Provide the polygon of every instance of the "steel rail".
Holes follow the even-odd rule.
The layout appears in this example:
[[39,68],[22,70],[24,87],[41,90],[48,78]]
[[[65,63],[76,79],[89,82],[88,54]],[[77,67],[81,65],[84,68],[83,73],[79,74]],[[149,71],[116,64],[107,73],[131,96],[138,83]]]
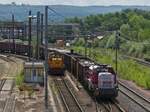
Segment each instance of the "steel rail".
[[11,97],[7,99],[5,107],[3,111],[4,112],[14,112],[15,108],[15,100],[16,102],[15,97],[13,94],[13,96],[9,96]]
[[[63,101],[66,108],[68,112],[72,112],[73,110],[72,109],[74,108],[71,108],[73,104],[70,105],[69,103],[70,101],[68,100],[71,100],[71,102],[74,102],[77,108],[74,109],[77,109],[78,107],[78,110],[74,110],[75,112],[79,111],[80,112],[84,112],[84,111],[78,101],[75,97],[75,96],[72,91],[71,91],[69,87],[65,81],[65,80],[62,79],[60,83],[58,80],[54,80],[54,82],[55,82],[59,92]],[[68,96],[70,93],[70,97],[72,98],[67,98],[67,97],[66,95],[65,97],[66,91]],[[61,90],[63,89],[63,91],[65,87],[66,89],[65,93]],[[61,82],[61,86],[60,84]],[[63,88],[61,88],[62,86]]]
[[[136,92],[130,89],[126,86],[125,85],[121,85],[122,83],[120,83],[119,81],[120,85],[119,86],[121,86],[119,87],[119,91],[130,99],[144,109],[145,111],[150,112],[150,108],[144,105],[143,102],[142,103],[139,101],[138,100],[141,100],[144,101],[144,103],[147,103],[148,105],[150,105],[150,102],[146,99],[143,97],[135,92]],[[129,91],[130,93],[127,93],[125,90]],[[135,98],[134,97],[138,97],[139,99],[138,100]],[[122,89],[120,87],[122,87]],[[125,89],[124,91],[123,89]],[[130,94],[130,93],[132,93]],[[131,94],[133,94],[131,95]],[[133,96],[132,96],[133,95]]]
[[67,88],[75,101],[79,108],[81,112],[85,112],[84,111],[81,106],[77,99],[73,93],[68,85],[65,81],[64,79],[63,81],[64,83]]
[[150,103],[150,100],[147,99],[143,96],[139,94],[135,91],[128,87],[120,81],[118,81],[119,85],[120,85],[129,90],[129,91],[133,93],[148,103]]
[[113,100],[110,101],[118,108],[120,112],[126,112],[126,110],[121,107],[122,106],[115,101]]
[[68,112],[71,112],[67,104],[64,96],[61,91],[57,81],[55,79],[54,81],[60,94],[66,108]]
[[0,85],[0,93],[2,91],[3,85],[4,85],[6,80],[4,79],[2,79]]
[[5,61],[8,62],[15,62],[15,61],[9,58],[8,55],[0,55],[0,58]]
[[104,107],[107,112],[112,112],[112,107],[110,103],[108,101],[108,104],[106,104],[102,102],[102,106]]
[[139,63],[140,64],[144,65],[145,66],[150,66],[150,62],[146,61],[145,60],[133,57],[132,56],[122,55],[122,57],[126,58],[131,59]]

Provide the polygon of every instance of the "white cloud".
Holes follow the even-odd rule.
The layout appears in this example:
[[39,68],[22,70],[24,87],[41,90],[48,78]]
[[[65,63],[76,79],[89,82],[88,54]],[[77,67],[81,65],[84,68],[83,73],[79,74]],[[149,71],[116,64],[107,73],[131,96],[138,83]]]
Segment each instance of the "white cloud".
[[72,5],[82,5],[80,6],[85,5],[150,5],[150,0],[0,0],[0,3],[4,3],[4,4],[13,2],[13,1],[17,3],[18,4],[23,3],[27,4],[31,4],[40,5],[40,4],[45,5],[53,5],[57,4]]

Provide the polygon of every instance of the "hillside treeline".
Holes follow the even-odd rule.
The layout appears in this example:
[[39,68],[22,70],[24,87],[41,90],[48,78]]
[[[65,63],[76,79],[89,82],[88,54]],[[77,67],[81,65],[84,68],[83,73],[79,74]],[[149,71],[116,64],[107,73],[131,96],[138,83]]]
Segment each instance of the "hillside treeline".
[[[150,12],[137,9],[133,10],[128,9],[120,12],[104,14],[95,15],[91,15],[84,18],[80,18],[76,17],[74,18],[68,19],[67,18],[65,22],[69,22],[76,23],[80,24],[80,29],[81,33],[85,33],[92,32],[92,33],[97,32],[109,31],[113,32],[119,30],[121,35],[120,36],[120,49],[127,54],[132,55],[138,57],[150,57]],[[102,40],[96,40],[93,46],[95,47],[114,48],[115,38],[115,33],[111,33],[103,38]]]

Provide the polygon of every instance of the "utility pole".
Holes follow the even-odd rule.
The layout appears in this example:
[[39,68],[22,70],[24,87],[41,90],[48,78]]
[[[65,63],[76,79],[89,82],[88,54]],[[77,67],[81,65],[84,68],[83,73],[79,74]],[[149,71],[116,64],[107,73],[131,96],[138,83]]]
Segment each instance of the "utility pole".
[[84,37],[85,43],[85,57],[87,57],[87,42],[86,37]]
[[36,50],[36,59],[39,60],[39,44],[40,30],[40,12],[38,10],[37,15],[37,37]]
[[93,53],[93,48],[94,38],[92,38],[91,43],[91,58],[94,58]]
[[76,82],[78,88],[79,86],[78,82],[79,80],[79,71],[78,66],[79,68],[79,61],[77,57],[76,64],[76,71],[77,75],[76,73],[77,77],[76,76],[77,80]]
[[9,37],[8,35],[9,41],[8,40],[9,46],[9,56],[11,52],[11,49],[10,42],[11,44],[10,40],[11,36],[10,38],[11,32],[9,28],[8,33],[9,31]]
[[16,28],[17,32],[16,30],[16,36],[19,40],[20,33],[19,35],[19,28]]
[[91,49],[92,44],[93,43],[89,42],[89,56],[91,59],[91,53],[92,47]]
[[27,27],[25,22],[24,24],[24,28],[23,33],[23,39],[25,42],[27,35],[27,29],[26,31]]
[[29,61],[31,61],[31,33],[32,29],[31,26],[32,28],[31,21],[32,23],[31,11],[29,11],[29,15],[28,20],[29,18],[28,23],[28,39],[29,51],[28,50],[29,54],[28,52]]
[[41,14],[41,40],[40,41],[42,46],[43,44],[43,14]]
[[13,52],[14,54],[16,50],[15,49],[15,43],[14,30],[14,14],[12,14],[12,33],[13,45]]
[[120,35],[118,31],[116,31],[116,35],[115,46],[116,51],[115,55],[116,59],[115,58],[116,64],[116,75],[118,71],[118,55],[119,43],[119,37]]
[[48,6],[45,6],[45,112],[48,112],[48,79],[47,81],[48,75]]
[[89,36],[88,37],[87,42],[87,46],[89,50],[89,55],[87,56],[91,57],[91,49],[92,41],[91,40],[95,37],[91,35]]

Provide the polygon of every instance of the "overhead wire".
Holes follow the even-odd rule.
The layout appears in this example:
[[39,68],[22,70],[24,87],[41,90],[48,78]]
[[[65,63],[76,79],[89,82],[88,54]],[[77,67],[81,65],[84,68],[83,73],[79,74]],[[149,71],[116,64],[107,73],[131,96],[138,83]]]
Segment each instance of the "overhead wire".
[[120,36],[121,38],[119,39],[122,39],[128,42],[136,42],[137,44],[141,44],[150,45],[149,43],[141,42],[128,39],[128,37],[122,33],[120,31],[119,34],[120,32]]
[[49,6],[48,9],[57,15],[64,18],[66,17],[64,16],[53,9]]
[[[51,12],[50,16],[55,16],[55,15],[58,16],[58,17],[56,17],[56,19],[50,21],[55,25],[61,25],[64,24],[65,25],[65,23],[64,22],[62,22],[62,20],[61,20],[62,17],[64,20],[66,17],[55,10],[55,9],[52,8],[49,5],[48,8],[50,11]],[[57,36],[61,36],[62,37],[63,36],[63,37],[73,37],[74,36],[75,37],[75,35],[72,34],[70,35],[70,33],[69,33],[69,35],[65,35],[65,34],[63,34],[63,32],[70,32],[73,33],[73,31],[71,29],[68,29],[68,28],[67,29],[63,29],[61,30],[62,34],[53,34],[53,33],[51,35],[56,36],[57,35]],[[58,19],[60,19],[59,21],[56,21],[56,19],[58,20]],[[58,17],[59,17],[59,18]],[[55,22],[56,22],[56,23]],[[54,28],[53,28],[54,29]]]

